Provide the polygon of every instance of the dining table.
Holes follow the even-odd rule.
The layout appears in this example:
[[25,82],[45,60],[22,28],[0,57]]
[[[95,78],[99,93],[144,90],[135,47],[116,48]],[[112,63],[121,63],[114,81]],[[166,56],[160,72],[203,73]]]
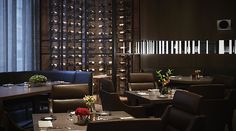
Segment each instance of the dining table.
[[[69,130],[80,131],[86,131],[87,129],[87,125],[82,125],[78,124],[77,120],[77,116],[73,113],[71,112],[67,112],[69,113],[50,113],[36,114],[32,114],[33,121],[33,125],[34,131],[40,131],[45,130],[50,131],[48,130],[55,131],[65,131]],[[123,111],[103,111],[101,112],[96,112],[94,118],[95,119],[92,119],[93,122],[100,121],[119,120],[134,119],[136,119],[133,117],[129,114]],[[106,115],[103,114],[106,113]]]
[[[0,86],[0,116],[1,116],[2,112],[3,114],[4,108],[4,101],[17,99],[24,98],[28,98],[33,101],[33,106],[32,108],[33,112],[37,112],[39,110],[37,106],[37,104],[39,101],[37,97],[37,96],[42,94],[51,93],[52,85],[59,84],[71,84],[67,82],[57,81],[53,81],[55,82],[47,82],[44,86],[34,87],[30,86],[28,83],[10,84],[5,84]],[[0,124],[2,120],[1,117],[0,118]]]
[[168,93],[170,94],[161,95],[158,89],[148,89],[150,90],[132,91],[125,91],[125,97],[126,95],[128,99],[128,103],[133,106],[143,106],[147,107],[147,112],[146,112],[148,116],[160,117],[164,112],[167,106],[172,104],[173,98],[175,91],[175,89],[172,90]]
[[171,76],[170,79],[170,83],[183,84],[189,85],[202,84],[210,84],[212,82],[213,78],[214,77],[208,76],[201,76],[198,78],[194,78],[191,76],[183,76],[179,75],[177,76]]
[[161,95],[159,91],[156,91],[156,89],[150,89],[150,90],[134,91],[125,91],[125,97],[126,95],[128,99],[130,103],[130,104],[135,106],[146,103],[156,104],[171,103],[174,94],[171,94]]
[[170,81],[169,85],[171,88],[186,89],[190,86],[193,85],[205,84],[209,84],[212,83],[213,77],[211,76],[200,76],[197,78],[198,77],[186,76],[178,75],[176,76],[170,76]]

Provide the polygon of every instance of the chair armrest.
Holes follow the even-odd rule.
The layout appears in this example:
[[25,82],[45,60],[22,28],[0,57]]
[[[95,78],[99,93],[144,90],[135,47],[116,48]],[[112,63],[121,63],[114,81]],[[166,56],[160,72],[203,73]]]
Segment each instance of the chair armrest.
[[194,121],[192,121],[192,122],[189,127],[188,127],[186,131],[206,131],[206,122],[205,124],[206,120],[206,116],[204,115],[198,115],[200,116],[196,116],[196,120]]

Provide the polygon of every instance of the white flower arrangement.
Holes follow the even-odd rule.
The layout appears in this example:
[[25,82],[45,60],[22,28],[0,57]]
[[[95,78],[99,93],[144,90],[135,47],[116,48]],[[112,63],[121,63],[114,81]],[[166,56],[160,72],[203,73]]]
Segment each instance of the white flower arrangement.
[[93,96],[87,95],[86,94],[84,98],[83,96],[83,99],[88,107],[92,107],[94,104],[96,100]]

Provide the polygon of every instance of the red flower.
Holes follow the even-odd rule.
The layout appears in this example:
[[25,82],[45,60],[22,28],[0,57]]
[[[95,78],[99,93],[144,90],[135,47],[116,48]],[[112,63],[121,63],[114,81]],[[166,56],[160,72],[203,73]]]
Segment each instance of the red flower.
[[87,108],[82,108],[78,107],[75,112],[76,115],[85,116],[90,115],[89,109]]

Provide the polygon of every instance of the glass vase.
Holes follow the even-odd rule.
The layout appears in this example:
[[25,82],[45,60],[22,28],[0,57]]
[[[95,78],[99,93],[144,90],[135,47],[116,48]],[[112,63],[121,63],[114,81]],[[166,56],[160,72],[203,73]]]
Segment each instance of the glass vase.
[[78,125],[86,125],[88,121],[88,116],[82,116],[78,115],[77,117],[77,121]]

